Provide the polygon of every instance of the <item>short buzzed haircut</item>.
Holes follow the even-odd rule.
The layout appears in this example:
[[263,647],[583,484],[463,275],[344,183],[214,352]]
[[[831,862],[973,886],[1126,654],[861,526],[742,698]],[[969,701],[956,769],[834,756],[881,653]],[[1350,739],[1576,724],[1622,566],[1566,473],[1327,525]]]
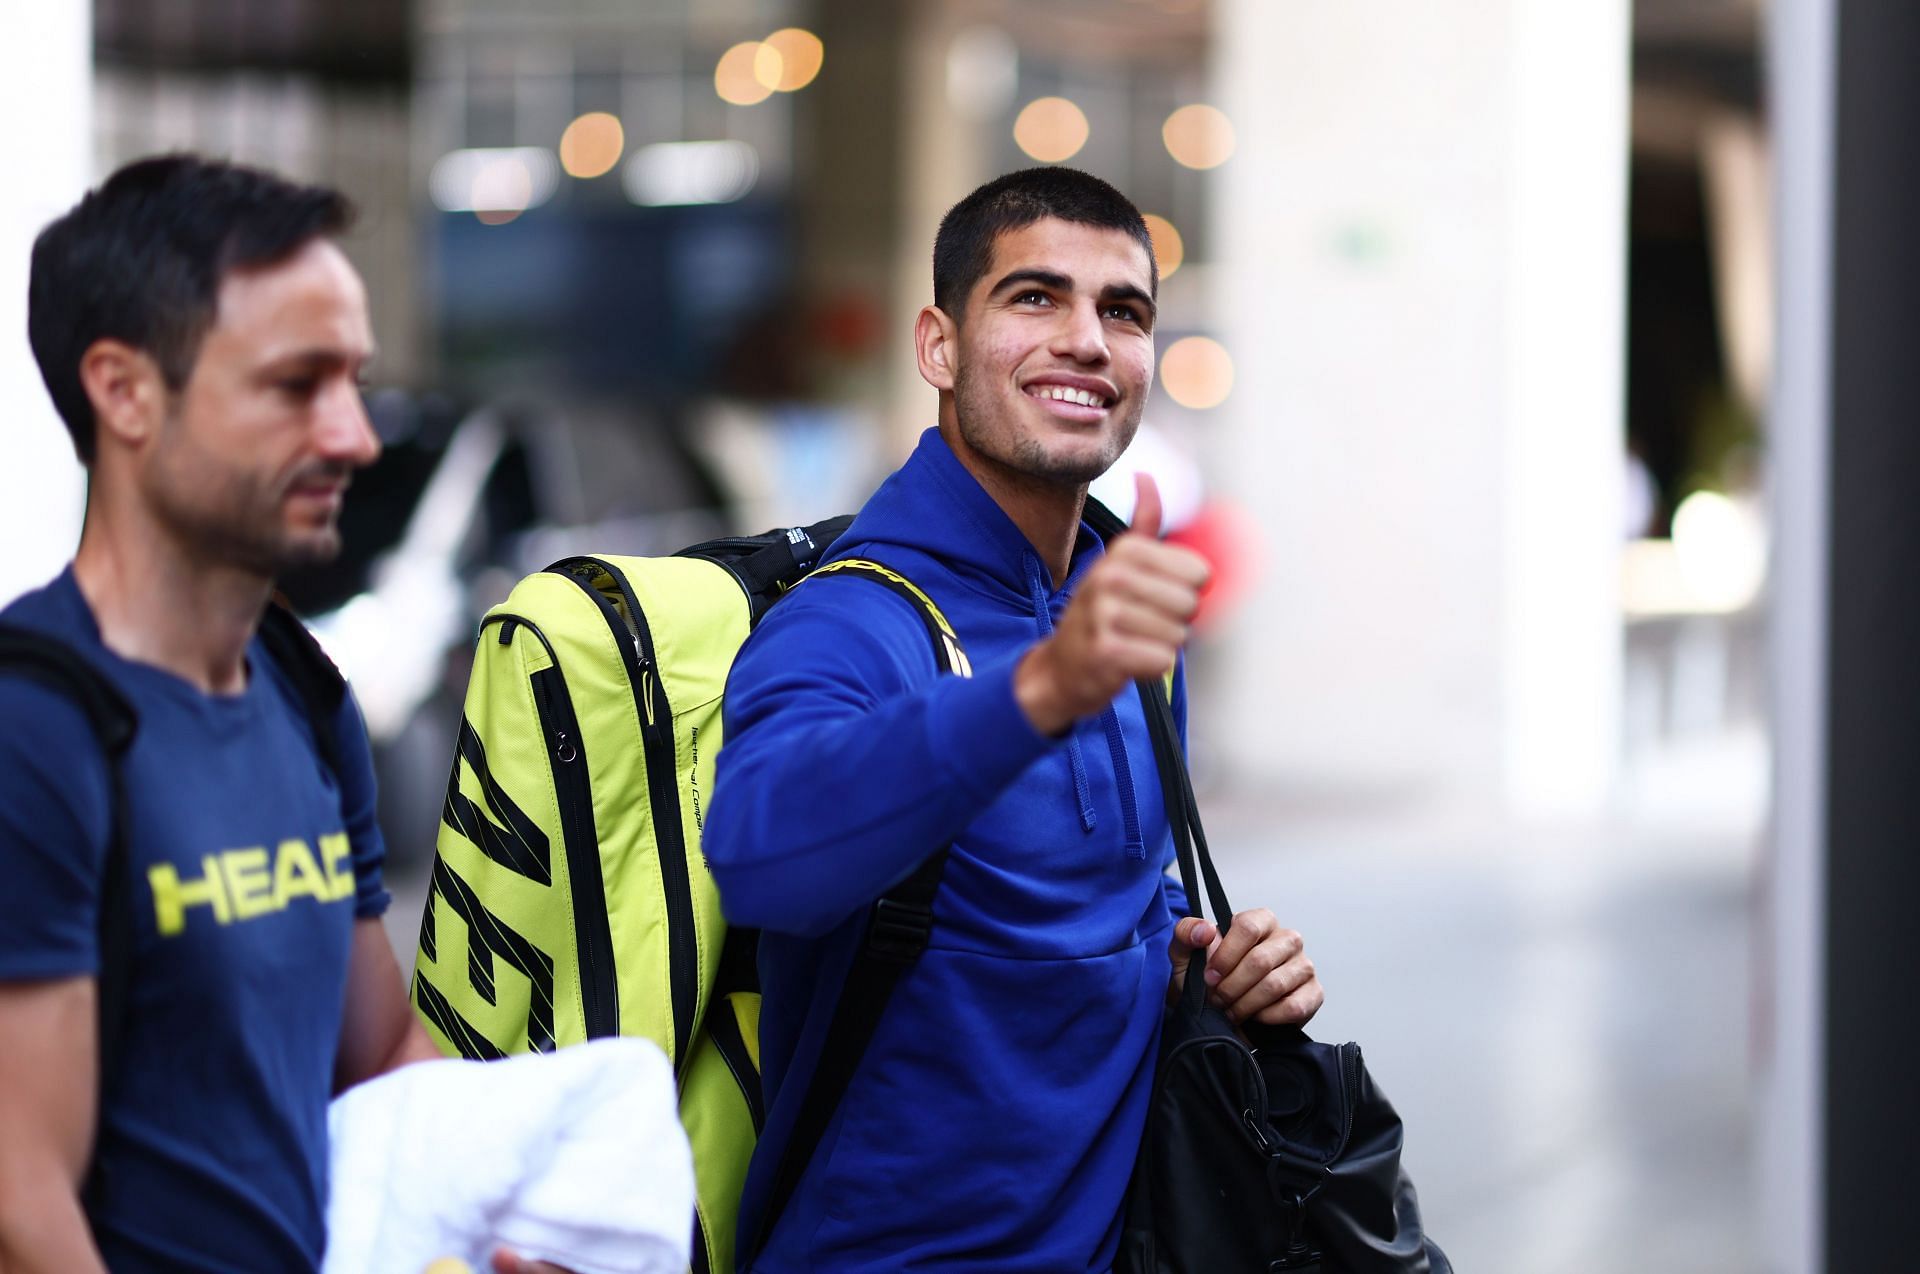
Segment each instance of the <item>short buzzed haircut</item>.
[[355,215],[346,197],[330,188],[295,183],[266,172],[181,153],[137,161],[121,168],[40,233],[32,249],[28,326],[30,342],[44,381],[83,464],[91,465],[96,453],[96,421],[78,371],[85,351],[101,339],[115,339],[152,355],[173,391],[186,386],[203,339],[215,319],[219,287],[227,272],[280,263],[315,238],[343,234]]
[[933,256],[934,304],[957,322],[971,291],[991,267],[995,243],[1000,235],[1048,218],[1125,232],[1133,236],[1147,254],[1153,294],[1157,297],[1158,270],[1150,235],[1141,213],[1125,196],[1105,181],[1081,171],[1065,167],[1047,166],[1014,171],[988,182],[961,200],[943,218],[936,237]]

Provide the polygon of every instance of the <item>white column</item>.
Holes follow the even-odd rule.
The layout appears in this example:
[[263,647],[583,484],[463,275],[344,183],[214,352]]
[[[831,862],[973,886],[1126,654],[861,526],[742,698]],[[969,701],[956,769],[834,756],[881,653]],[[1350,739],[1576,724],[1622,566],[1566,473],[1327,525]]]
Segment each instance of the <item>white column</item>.
[[1220,170],[1216,221],[1223,337],[1236,359],[1238,383],[1221,416],[1213,479],[1271,529],[1262,584],[1223,643],[1206,718],[1225,725],[1217,751],[1255,781],[1324,798],[1446,800],[1547,815],[1591,813],[1610,792],[1618,738],[1619,616],[1615,597],[1620,516],[1629,11],[1626,0],[1467,0],[1439,6],[1420,0],[1227,0],[1220,9],[1215,83],[1239,137],[1236,155]]
[[1757,1183],[1768,1274],[1812,1274],[1823,1266],[1824,1042],[1827,1034],[1825,996],[1828,729],[1826,699],[1830,499],[1832,282],[1836,36],[1838,0],[1785,0],[1772,6],[1769,35],[1777,274],[1773,415],[1769,425],[1769,496],[1773,514],[1770,620],[1774,765],[1770,852],[1765,860],[1760,927],[1754,945],[1760,989],[1756,1076]]
[[0,459],[0,604],[52,576],[72,553],[78,538],[83,499],[83,475],[33,361],[26,334],[26,301],[31,243],[43,225],[77,201],[91,177],[91,6],[83,3],[27,3],[0,8],[0,153],[6,156],[6,179],[0,183],[0,430],[6,431]]

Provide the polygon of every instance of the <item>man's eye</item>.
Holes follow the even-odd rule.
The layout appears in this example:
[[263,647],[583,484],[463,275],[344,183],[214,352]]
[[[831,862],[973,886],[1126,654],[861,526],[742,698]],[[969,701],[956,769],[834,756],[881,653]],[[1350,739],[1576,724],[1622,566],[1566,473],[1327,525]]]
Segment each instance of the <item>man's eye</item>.
[[1045,303],[1048,299],[1045,293],[1037,290],[1028,290],[1015,296],[1014,300],[1016,304],[1039,303]]
[[1123,305],[1109,306],[1106,312],[1107,317],[1118,320],[1138,324],[1142,322],[1139,312],[1129,306]]
[[317,392],[318,380],[310,377],[285,378],[277,382],[277,388],[289,397],[300,399],[310,398]]

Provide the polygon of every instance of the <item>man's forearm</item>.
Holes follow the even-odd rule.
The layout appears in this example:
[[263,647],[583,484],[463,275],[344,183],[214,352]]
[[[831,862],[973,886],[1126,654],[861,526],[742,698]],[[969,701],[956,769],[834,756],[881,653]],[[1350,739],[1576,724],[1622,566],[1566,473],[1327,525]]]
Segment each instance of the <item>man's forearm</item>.
[[76,1195],[53,1173],[54,1184],[14,1188],[11,1182],[0,1194],[0,1274],[105,1274],[105,1268]]

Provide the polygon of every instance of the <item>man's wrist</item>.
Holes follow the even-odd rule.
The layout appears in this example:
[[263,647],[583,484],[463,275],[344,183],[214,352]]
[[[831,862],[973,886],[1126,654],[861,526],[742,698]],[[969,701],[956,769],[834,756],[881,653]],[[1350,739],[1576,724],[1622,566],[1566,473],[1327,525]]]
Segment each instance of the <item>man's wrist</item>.
[[1041,735],[1054,738],[1064,736],[1079,717],[1066,702],[1051,666],[1050,640],[1043,640],[1028,651],[1016,666],[1013,678],[1013,691],[1016,702],[1029,723]]

